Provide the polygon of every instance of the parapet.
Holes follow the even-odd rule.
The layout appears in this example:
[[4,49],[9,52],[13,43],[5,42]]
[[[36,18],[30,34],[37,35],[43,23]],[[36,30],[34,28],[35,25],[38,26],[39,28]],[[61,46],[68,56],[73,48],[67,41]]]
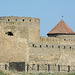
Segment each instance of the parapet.
[[46,49],[52,48],[65,49],[74,49],[75,51],[75,46],[73,45],[63,45],[51,44],[47,44],[35,43],[29,43],[29,47],[34,48],[48,48]]
[[41,41],[59,41],[59,39],[54,37],[55,38],[51,37],[40,37]]
[[40,22],[40,19],[38,18],[26,17],[15,17],[12,16],[8,17],[0,17],[0,22]]
[[75,36],[69,37],[70,36],[66,36],[69,38],[61,37],[63,38],[53,37],[40,37],[40,38],[41,43],[45,43],[44,44],[46,43],[51,44],[56,44],[65,45],[69,45],[67,44],[71,45],[75,45]]

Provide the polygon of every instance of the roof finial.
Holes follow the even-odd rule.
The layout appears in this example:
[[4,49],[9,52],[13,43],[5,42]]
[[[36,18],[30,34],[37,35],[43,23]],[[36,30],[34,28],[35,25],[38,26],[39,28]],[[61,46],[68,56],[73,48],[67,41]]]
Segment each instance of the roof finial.
[[62,15],[62,21],[63,19],[64,15],[63,17]]

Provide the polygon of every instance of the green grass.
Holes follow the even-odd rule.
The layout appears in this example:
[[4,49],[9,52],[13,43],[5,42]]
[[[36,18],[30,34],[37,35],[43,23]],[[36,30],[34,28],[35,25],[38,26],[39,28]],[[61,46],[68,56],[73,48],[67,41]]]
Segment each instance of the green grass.
[[[22,73],[22,75],[75,75],[75,73],[69,73],[65,74],[63,73],[44,73],[40,72],[42,73],[36,73],[38,74],[32,73]],[[11,74],[6,74],[2,71],[0,71],[0,75],[13,75]],[[15,74],[16,75],[16,72]],[[18,72],[17,74],[18,75]],[[21,75],[21,74],[20,73],[20,75]]]
[[[7,74],[5,74],[3,71],[0,71],[0,75],[7,75]],[[10,75],[8,74],[8,75]]]
[[21,75],[75,75],[75,73],[70,73],[66,74],[60,73],[51,73],[53,74],[49,73],[41,73],[37,74],[29,73],[24,73]]

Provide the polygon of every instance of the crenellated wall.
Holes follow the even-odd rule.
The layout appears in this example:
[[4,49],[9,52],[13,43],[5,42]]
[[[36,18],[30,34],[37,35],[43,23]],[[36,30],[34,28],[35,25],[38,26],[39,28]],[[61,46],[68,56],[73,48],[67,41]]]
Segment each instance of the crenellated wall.
[[0,17],[0,60],[1,58],[0,62],[22,62],[20,61],[24,62],[24,60],[27,64],[27,62],[34,63],[48,63],[53,64],[70,65],[75,65],[75,35],[59,35],[55,37],[40,37],[40,19],[36,18],[26,17],[16,17],[10,16],[12,17]]
[[64,36],[60,35],[59,37],[40,37],[40,40],[42,44],[49,43],[47,44],[52,44],[65,45],[75,45],[75,35],[64,35],[66,36],[62,35]]

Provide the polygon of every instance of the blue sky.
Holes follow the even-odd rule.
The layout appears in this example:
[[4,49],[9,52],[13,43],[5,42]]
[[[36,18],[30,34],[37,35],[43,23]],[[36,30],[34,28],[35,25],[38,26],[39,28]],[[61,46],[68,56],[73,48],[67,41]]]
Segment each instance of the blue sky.
[[19,17],[23,16],[28,17],[40,18],[40,35],[42,36],[46,36],[47,33],[60,22],[58,21],[61,21],[63,15],[64,16],[63,19],[72,29],[74,32],[75,30],[75,0],[0,0],[0,14],[1,18],[3,16],[21,16]]

